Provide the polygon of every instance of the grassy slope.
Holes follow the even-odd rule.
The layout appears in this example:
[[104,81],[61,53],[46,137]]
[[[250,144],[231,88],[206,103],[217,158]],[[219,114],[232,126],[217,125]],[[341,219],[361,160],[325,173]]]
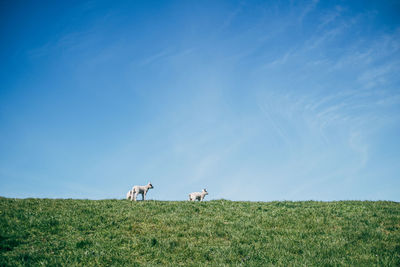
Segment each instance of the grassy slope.
[[285,266],[296,265],[371,265],[400,266],[400,204],[392,202],[364,202],[356,201],[334,202],[236,202],[222,200],[199,203],[150,201],[133,203],[125,200],[108,200],[94,201],[90,200],[18,199],[0,198],[0,265],[52,265],[56,264],[69,265],[202,265],[236,265],[241,263],[251,266],[270,264]]

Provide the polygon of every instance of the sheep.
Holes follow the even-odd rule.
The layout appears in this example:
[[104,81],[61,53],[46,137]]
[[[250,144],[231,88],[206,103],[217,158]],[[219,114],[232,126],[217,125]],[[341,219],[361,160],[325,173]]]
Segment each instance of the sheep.
[[189,201],[194,201],[196,200],[203,201],[204,198],[207,194],[208,196],[208,193],[206,189],[203,189],[202,192],[194,192],[189,194]]
[[147,185],[143,186],[139,186],[137,185],[132,188],[131,201],[135,201],[137,200],[137,196],[138,194],[142,194],[142,198],[144,202],[147,193],[149,189],[150,189],[154,188],[150,182]]

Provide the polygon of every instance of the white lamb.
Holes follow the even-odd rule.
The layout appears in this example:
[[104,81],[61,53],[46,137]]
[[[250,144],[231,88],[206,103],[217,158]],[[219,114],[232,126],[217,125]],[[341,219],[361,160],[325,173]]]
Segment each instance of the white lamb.
[[[137,200],[137,196],[138,194],[142,194],[143,201],[144,201],[147,193],[149,189],[150,189],[154,188],[150,182],[147,185],[143,186],[139,186],[137,185],[132,188],[131,192],[131,201],[135,201]],[[128,194],[127,197],[128,199]]]
[[208,196],[208,193],[206,189],[203,189],[202,192],[194,192],[189,194],[189,201],[194,201],[196,200],[203,201],[204,198],[207,194]]

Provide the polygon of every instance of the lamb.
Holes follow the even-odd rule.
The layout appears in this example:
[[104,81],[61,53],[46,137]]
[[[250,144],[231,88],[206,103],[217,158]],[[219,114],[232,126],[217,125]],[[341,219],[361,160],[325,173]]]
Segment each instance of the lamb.
[[204,198],[207,194],[208,196],[208,193],[206,189],[203,189],[202,192],[194,192],[189,194],[189,201],[194,201],[196,200],[203,201]]
[[[142,198],[144,202],[147,193],[149,189],[150,189],[154,188],[150,182],[147,185],[143,186],[139,186],[137,185],[132,188],[131,192],[131,196],[130,200],[132,201],[136,201],[137,200],[137,196],[138,194],[142,194]],[[127,197],[128,199],[128,194]]]

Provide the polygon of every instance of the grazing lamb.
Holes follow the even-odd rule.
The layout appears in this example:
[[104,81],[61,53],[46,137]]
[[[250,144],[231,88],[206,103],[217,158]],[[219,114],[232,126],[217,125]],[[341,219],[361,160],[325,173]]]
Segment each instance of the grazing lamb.
[[126,196],[127,201],[128,200],[132,200],[133,192],[133,190],[132,190],[128,191],[128,192]]
[[189,194],[189,201],[194,201],[196,200],[203,201],[204,198],[207,194],[208,196],[208,193],[206,189],[203,189],[202,192],[194,192]]
[[137,186],[137,185],[133,187],[131,191],[132,191],[131,200],[131,201],[135,201],[137,200],[137,196],[138,194],[142,194],[143,201],[144,201],[147,193],[149,189],[150,189],[154,188],[150,182],[147,185],[143,186]]

